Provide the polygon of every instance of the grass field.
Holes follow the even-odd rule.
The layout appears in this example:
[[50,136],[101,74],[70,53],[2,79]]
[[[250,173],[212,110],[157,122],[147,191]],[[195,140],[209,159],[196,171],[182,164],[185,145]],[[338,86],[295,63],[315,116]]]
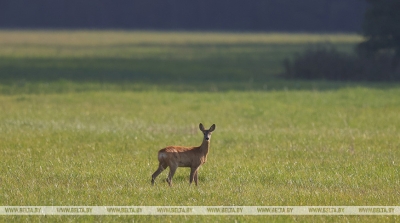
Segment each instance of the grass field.
[[[305,82],[279,80],[273,76],[281,71],[280,60],[311,43],[330,41],[347,51],[361,38],[350,35],[263,34],[122,32],[2,31],[0,35],[0,68],[2,81],[0,90],[0,205],[86,205],[90,206],[115,205],[188,205],[193,206],[218,205],[279,205],[286,206],[309,205],[374,205],[395,206],[400,203],[400,149],[400,89],[397,84]],[[111,222],[117,221],[154,222],[236,222],[366,222],[394,222],[400,219],[396,216],[284,216],[266,217],[244,216],[139,216],[127,217],[105,216],[1,216],[0,221]],[[200,145],[202,136],[198,127],[200,121],[207,127],[216,124],[207,163],[199,170],[199,187],[188,185],[189,169],[179,168],[174,178],[174,185],[171,189],[164,180],[168,171],[163,171],[153,188],[150,183],[151,175],[157,168],[157,151],[168,145]]]
[[[0,31],[0,76],[2,80],[14,83],[17,79],[19,85],[25,81],[47,81],[63,79],[68,80],[106,82],[127,81],[145,83],[169,83],[174,85],[181,82],[195,81],[222,82],[230,81],[255,82],[268,80],[282,72],[282,62],[284,58],[292,56],[294,52],[300,51],[307,45],[325,43],[329,41],[340,49],[349,51],[355,43],[361,40],[360,36],[354,35],[268,34],[213,33],[157,32],[90,31],[36,31]],[[200,88],[192,85],[189,89]]]

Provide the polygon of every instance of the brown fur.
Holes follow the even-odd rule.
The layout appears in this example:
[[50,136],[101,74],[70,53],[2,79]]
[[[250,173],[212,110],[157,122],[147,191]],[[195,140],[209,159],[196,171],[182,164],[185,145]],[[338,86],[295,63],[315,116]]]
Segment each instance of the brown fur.
[[152,176],[152,183],[153,185],[156,178],[162,171],[168,167],[171,168],[167,180],[170,186],[172,186],[172,178],[175,172],[178,167],[191,167],[190,178],[190,185],[194,180],[197,187],[198,179],[198,170],[200,166],[206,162],[209,150],[210,144],[211,134],[215,129],[215,124],[211,126],[209,130],[205,130],[203,125],[200,122],[199,127],[204,135],[202,145],[195,147],[169,146],[160,150],[158,153],[159,166]]

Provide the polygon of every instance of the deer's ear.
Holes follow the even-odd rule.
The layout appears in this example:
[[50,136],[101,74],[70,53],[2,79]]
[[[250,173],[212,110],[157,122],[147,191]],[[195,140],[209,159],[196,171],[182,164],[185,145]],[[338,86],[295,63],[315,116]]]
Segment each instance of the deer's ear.
[[201,131],[205,131],[204,127],[202,123],[199,124],[199,128]]
[[209,130],[210,132],[214,131],[216,127],[214,123],[210,128]]

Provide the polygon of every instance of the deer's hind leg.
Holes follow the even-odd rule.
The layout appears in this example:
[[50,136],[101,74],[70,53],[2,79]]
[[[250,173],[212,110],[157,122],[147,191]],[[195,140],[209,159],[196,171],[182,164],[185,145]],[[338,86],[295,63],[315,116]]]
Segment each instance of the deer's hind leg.
[[167,164],[163,162],[160,162],[159,165],[158,169],[153,173],[151,182],[152,184],[153,186],[154,184],[154,182],[156,178],[161,172],[167,168]]
[[169,186],[172,186],[172,179],[175,173],[178,166],[176,165],[171,165],[169,166],[170,170],[168,177],[166,180],[168,182]]

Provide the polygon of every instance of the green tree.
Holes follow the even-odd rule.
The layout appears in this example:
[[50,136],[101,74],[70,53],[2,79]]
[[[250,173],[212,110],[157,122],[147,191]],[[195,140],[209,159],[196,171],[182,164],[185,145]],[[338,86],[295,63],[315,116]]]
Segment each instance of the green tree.
[[396,58],[400,58],[400,0],[366,0],[369,5],[365,14],[363,25],[363,34],[366,40],[359,45],[358,49],[361,54],[368,56],[372,56],[377,54],[381,52],[389,52],[393,54]]

